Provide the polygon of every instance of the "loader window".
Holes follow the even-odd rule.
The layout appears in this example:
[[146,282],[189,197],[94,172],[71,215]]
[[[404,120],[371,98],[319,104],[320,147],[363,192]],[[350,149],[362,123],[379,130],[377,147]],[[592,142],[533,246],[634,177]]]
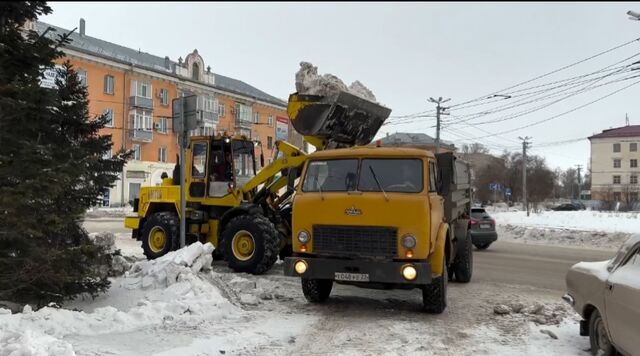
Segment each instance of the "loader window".
[[255,176],[255,148],[252,141],[236,140],[232,141],[233,161],[234,172],[237,186],[242,186]]
[[423,191],[423,169],[422,161],[418,159],[363,159],[359,184],[359,190],[381,192],[378,182],[385,192],[398,192],[415,193]]
[[198,143],[194,143],[192,147],[193,152],[192,167],[192,177],[197,178],[204,178],[206,173],[207,142],[200,142]]
[[313,161],[309,162],[302,189],[305,192],[331,192],[350,191],[355,190],[358,164],[358,160],[352,159],[346,160],[324,160]]

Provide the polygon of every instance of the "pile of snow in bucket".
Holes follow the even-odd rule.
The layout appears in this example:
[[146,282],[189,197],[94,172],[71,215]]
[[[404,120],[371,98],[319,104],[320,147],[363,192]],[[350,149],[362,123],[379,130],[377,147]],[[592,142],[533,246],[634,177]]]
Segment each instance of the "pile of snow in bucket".
[[369,101],[376,102],[376,98],[372,92],[363,84],[358,81],[353,82],[348,88],[343,81],[334,75],[330,74],[319,75],[317,67],[308,62],[301,62],[299,71],[295,74],[297,92],[301,94],[316,95],[321,95],[325,96],[335,94],[341,91],[346,91]]
[[[213,246],[209,243],[205,244],[198,242],[177,251],[171,252],[155,260],[136,262],[123,277],[112,279],[112,289],[104,297],[108,306],[95,309],[90,313],[79,311],[47,307],[34,311],[27,305],[22,313],[12,314],[7,309],[0,309],[0,356],[11,355],[73,355],[73,349],[70,344],[62,340],[66,335],[96,335],[129,331],[153,325],[162,325],[186,318],[203,318],[212,322],[237,316],[239,310],[228,301],[215,286],[201,278],[198,274],[211,268]],[[132,295],[140,297],[136,305],[127,310],[118,307],[118,300],[125,299]],[[127,293],[126,290],[136,290],[138,293]]]

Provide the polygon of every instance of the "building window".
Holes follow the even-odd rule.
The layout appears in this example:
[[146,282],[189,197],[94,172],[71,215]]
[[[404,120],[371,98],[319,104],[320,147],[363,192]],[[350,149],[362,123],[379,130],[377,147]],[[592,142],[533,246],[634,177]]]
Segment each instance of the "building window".
[[614,201],[621,201],[621,192],[614,192],[613,195]]
[[197,63],[193,63],[192,68],[192,79],[196,81],[199,81],[199,77],[200,71],[199,65]]
[[254,124],[258,124],[259,122],[259,113],[255,112],[253,115],[253,120]]
[[621,168],[621,160],[619,159],[614,159],[613,163],[613,167],[616,168]]
[[112,156],[112,149],[110,149],[103,154],[103,159],[110,159],[114,158]]
[[637,175],[631,175],[630,178],[630,184],[638,184],[638,179]]
[[633,168],[637,168],[637,159],[631,159],[630,162],[630,167]]
[[169,103],[169,95],[168,90],[163,88],[164,89],[160,89],[160,99],[161,105],[167,106]]
[[113,127],[113,109],[109,108],[108,108],[104,110],[103,113],[106,117],[105,116],[106,121],[105,126],[109,127]]
[[161,162],[166,162],[166,147],[159,147],[158,154],[159,152],[159,156],[158,161]]
[[619,175],[614,175],[613,178],[613,184],[620,184],[621,182],[621,176]]
[[114,77],[110,75],[105,75],[104,80],[104,93],[112,95],[114,94]]
[[637,152],[637,143],[630,143],[630,152]]
[[271,127],[273,126],[273,115],[269,115],[268,118],[268,126]]
[[133,160],[141,160],[141,146],[138,144],[133,144]]
[[273,145],[273,137],[269,136],[267,138],[267,147],[268,149],[272,149]]
[[252,108],[249,106],[240,103],[236,103],[236,120],[237,120],[242,123],[251,123],[252,117]]
[[132,111],[131,115],[133,116],[133,129],[138,130],[151,131],[153,128],[152,112],[145,110],[141,109],[137,109]]
[[621,152],[621,147],[620,143],[616,143],[614,144],[613,145],[613,151],[614,153]]
[[638,201],[638,192],[630,192],[629,197],[630,202],[634,202]]
[[85,70],[81,69],[77,69],[76,74],[77,72],[77,76],[80,82],[83,86],[87,86],[87,73]]
[[134,96],[142,97],[151,99],[152,87],[149,83],[141,81],[132,81],[131,93]]
[[157,131],[161,133],[167,133],[167,129],[168,119],[165,117],[160,117],[158,123],[158,127]]
[[217,106],[218,112],[219,117],[224,117],[225,115],[225,105],[223,103],[219,103]]
[[215,112],[215,109],[216,103],[215,99],[211,96],[205,95],[207,96],[203,96],[203,100],[204,104],[203,106],[203,110],[207,112]]

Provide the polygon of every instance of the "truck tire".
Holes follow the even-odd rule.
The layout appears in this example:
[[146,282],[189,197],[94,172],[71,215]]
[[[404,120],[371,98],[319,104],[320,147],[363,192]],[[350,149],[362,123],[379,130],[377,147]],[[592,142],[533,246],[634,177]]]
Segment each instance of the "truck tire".
[[142,231],[141,237],[144,254],[149,260],[155,259],[164,255],[170,251],[177,249],[179,241],[179,219],[176,213],[172,212],[159,212],[152,215],[144,224]]
[[472,276],[473,270],[473,254],[471,237],[468,233],[463,243],[464,245],[458,250],[453,267],[453,271],[455,275],[455,281],[462,283],[466,283],[470,282]]
[[309,302],[314,303],[320,303],[325,302],[329,298],[332,288],[333,284],[333,280],[310,279],[306,279],[302,278],[301,280],[303,293],[305,297]]
[[446,309],[447,301],[447,294],[448,274],[445,259],[443,259],[443,273],[440,277],[434,278],[430,284],[423,286],[422,290],[423,296],[423,310],[428,313],[433,314],[441,314]]
[[257,214],[245,214],[233,218],[225,225],[222,235],[223,252],[230,268],[237,272],[245,272],[253,274],[261,274],[270,269],[277,260],[279,249],[279,242],[278,233],[274,226],[265,216]]

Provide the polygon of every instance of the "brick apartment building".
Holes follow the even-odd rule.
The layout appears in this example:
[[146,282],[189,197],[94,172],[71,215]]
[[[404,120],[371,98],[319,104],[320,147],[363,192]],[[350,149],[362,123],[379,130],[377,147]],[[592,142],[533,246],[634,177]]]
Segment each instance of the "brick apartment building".
[[[95,116],[105,113],[110,117],[110,125],[100,133],[112,135],[113,154],[121,148],[134,150],[134,157],[126,165],[119,181],[104,196],[105,205],[118,206],[133,200],[141,186],[160,184],[163,171],[171,175],[179,149],[177,136],[172,129],[172,100],[183,95],[197,95],[203,125],[191,132],[191,135],[210,135],[220,132],[243,134],[261,142],[266,164],[275,159],[275,140],[286,139],[302,149],[302,138],[292,127],[287,117],[285,101],[268,94],[240,80],[213,73],[197,50],[176,61],[131,49],[86,35],[85,22],[81,18],[79,30],[71,35],[72,42],[63,49],[66,57],[59,60],[58,65],[69,59],[88,89],[90,115]],[[52,37],[71,31],[41,22],[28,25],[42,35],[50,28],[46,35]],[[43,85],[53,85],[56,72],[50,71],[48,81],[43,79]]]

